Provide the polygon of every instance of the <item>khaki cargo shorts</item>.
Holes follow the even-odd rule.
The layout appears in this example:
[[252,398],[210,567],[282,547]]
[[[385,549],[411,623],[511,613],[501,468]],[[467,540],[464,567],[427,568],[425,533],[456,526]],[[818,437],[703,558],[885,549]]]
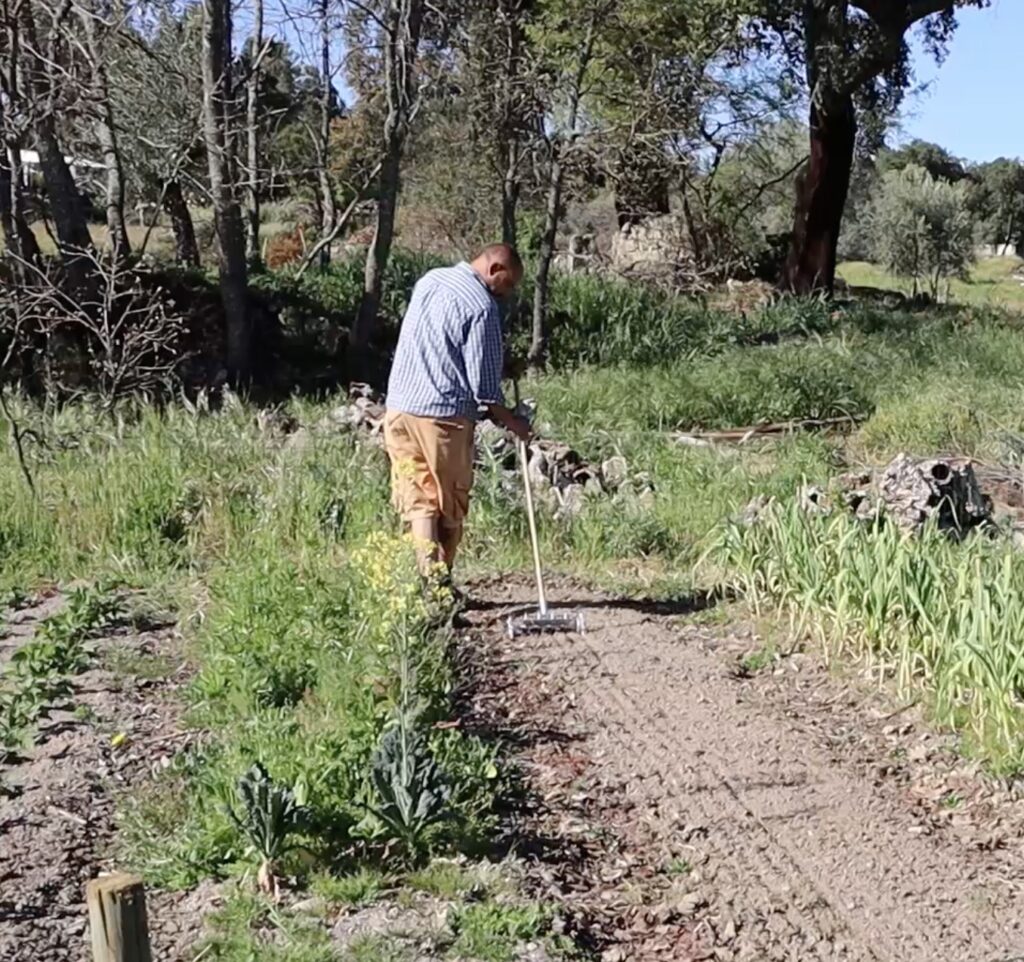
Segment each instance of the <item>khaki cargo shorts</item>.
[[467,418],[434,419],[395,411],[387,411],[384,423],[385,446],[391,462],[392,496],[393,504],[405,522],[438,518],[446,529],[460,529],[469,510],[469,497],[473,479],[474,422]]

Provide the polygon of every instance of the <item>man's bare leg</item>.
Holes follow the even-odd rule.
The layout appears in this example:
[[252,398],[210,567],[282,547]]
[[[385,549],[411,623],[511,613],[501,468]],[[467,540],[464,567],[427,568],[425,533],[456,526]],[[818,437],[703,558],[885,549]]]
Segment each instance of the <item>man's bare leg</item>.
[[442,549],[439,534],[438,518],[420,518],[412,520],[410,524],[412,537],[415,545],[420,573],[425,576],[429,575],[440,560]]
[[447,525],[442,518],[439,527],[439,538],[442,559],[446,565],[450,577],[457,552],[463,536],[463,525]]

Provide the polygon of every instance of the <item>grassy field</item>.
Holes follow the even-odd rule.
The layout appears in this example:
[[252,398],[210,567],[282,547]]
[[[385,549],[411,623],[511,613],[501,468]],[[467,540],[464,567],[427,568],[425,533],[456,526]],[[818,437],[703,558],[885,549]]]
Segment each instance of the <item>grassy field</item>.
[[[253,409],[241,401],[214,415],[126,408],[111,419],[80,405],[45,413],[18,401],[19,416],[34,433],[27,457],[40,497],[31,496],[10,446],[0,451],[0,596],[12,598],[48,581],[130,586],[178,613],[196,670],[189,691],[189,722],[210,735],[122,808],[120,852],[155,884],[183,888],[204,878],[254,874],[259,862],[245,833],[225,812],[240,775],[257,762],[301,800],[306,816],[278,868],[341,900],[415,881],[435,856],[478,852],[491,839],[511,775],[495,745],[433,723],[445,717],[454,679],[447,634],[433,619],[437,601],[423,598],[387,500],[387,467],[382,453],[327,425],[336,397],[285,405],[307,430],[291,440],[260,428]],[[742,317],[709,311],[701,304],[577,276],[556,285],[552,372],[528,383],[546,432],[570,442],[590,461],[619,453],[654,482],[654,503],[595,498],[574,518],[541,518],[545,554],[554,567],[625,592],[671,597],[701,586],[732,585],[763,611],[781,614],[832,660],[873,664],[895,689],[926,700],[937,723],[962,732],[964,748],[1003,773],[1024,769],[1024,623],[1024,559],[999,540],[955,546],[930,537],[916,544],[839,519],[817,522],[787,508],[803,481],[824,482],[851,462],[881,461],[898,452],[958,452],[1010,461],[1024,432],[1024,320],[971,304],[916,313],[792,303]],[[517,571],[528,565],[525,523],[517,495],[493,472],[483,471],[467,540],[464,574]],[[860,426],[848,437],[796,436],[735,449],[681,447],[673,430],[849,414]],[[496,902],[466,903],[457,957],[504,958],[512,934],[495,950],[475,950],[497,931],[544,937],[544,912],[507,894]],[[233,961],[257,957],[252,922],[268,905],[243,889],[222,915],[208,958]],[[303,281],[329,311],[348,311],[358,266],[341,265],[328,277]],[[761,527],[738,529],[730,520],[754,495],[773,495],[782,507]],[[422,261],[398,260],[387,310],[397,316]],[[399,788],[434,794],[420,820],[401,811]],[[310,933],[305,959],[335,959]],[[364,958],[387,958],[386,947],[370,945]],[[413,767],[398,764],[394,732]]]
[[[172,262],[174,255],[174,238],[170,227],[161,222],[151,229],[139,223],[137,217],[129,218],[127,226],[128,239],[133,251],[140,252],[145,243],[145,254],[161,262]],[[208,249],[213,237],[212,210],[199,208],[192,211],[198,239],[208,258],[213,256]],[[53,254],[56,250],[55,241],[47,226],[39,221],[32,225],[32,230],[43,254]],[[261,235],[264,241],[292,229],[292,223],[269,219],[262,222]],[[90,236],[98,250],[107,249],[109,233],[105,224],[91,223],[89,227]],[[0,252],[4,249],[3,237],[0,237]],[[269,212],[272,218],[275,212],[272,205]]]
[[[1024,261],[1018,258],[984,258],[972,267],[969,281],[952,280],[950,288],[952,302],[1019,311],[1024,310]],[[893,276],[878,266],[863,262],[848,262],[839,267],[838,273],[849,285],[873,287],[911,293],[911,284],[907,281]]]

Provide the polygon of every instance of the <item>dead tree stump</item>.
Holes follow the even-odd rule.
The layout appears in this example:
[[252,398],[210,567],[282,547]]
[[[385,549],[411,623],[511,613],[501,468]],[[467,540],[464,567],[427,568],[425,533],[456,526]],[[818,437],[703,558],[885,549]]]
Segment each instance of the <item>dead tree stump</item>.
[[971,462],[965,459],[936,458],[920,460],[901,453],[877,476],[875,485],[877,499],[885,514],[904,530],[917,531],[933,520],[939,529],[960,538],[974,528],[991,521],[992,505],[990,499],[981,492]]

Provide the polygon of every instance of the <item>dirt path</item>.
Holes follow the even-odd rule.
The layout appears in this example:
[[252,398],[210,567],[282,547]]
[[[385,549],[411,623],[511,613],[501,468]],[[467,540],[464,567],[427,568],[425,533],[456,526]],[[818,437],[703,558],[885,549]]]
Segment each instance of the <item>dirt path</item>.
[[[86,882],[100,873],[114,868],[110,846],[114,831],[115,798],[127,788],[141,784],[186,745],[189,736],[179,728],[180,705],[174,694],[184,681],[180,640],[172,625],[163,625],[140,631],[120,624],[89,643],[95,652],[90,669],[73,678],[73,693],[64,705],[55,706],[42,718],[35,741],[20,757],[0,766],[0,958],[7,962],[78,962],[92,957],[87,945]],[[203,892],[186,896],[150,893],[150,919],[154,948],[159,959],[176,959],[194,939],[199,925]],[[61,609],[64,600],[57,594],[18,612],[9,612],[0,647],[0,663],[33,637],[41,620]]]
[[555,600],[583,605],[588,634],[505,641],[495,623],[503,605],[528,600],[530,591],[492,582],[476,586],[476,596],[490,599],[474,617],[485,637],[487,664],[473,711],[519,741],[538,807],[526,829],[538,839],[536,885],[561,906],[610,962],[647,959],[834,960],[853,962],[993,962],[1024,958],[1024,884],[1020,803],[996,791],[905,717],[881,718],[869,700],[826,676],[809,658],[798,657],[762,674],[736,672],[737,654],[758,647],[752,635],[701,626],[664,608],[625,607],[568,587],[554,592]]

